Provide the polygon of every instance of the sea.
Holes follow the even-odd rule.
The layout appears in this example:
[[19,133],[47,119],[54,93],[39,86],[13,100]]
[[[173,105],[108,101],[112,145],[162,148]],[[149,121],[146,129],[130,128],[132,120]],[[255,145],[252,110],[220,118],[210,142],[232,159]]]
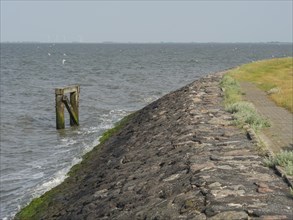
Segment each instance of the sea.
[[[99,137],[116,122],[133,111],[138,110],[167,93],[177,89],[205,75],[232,68],[245,63],[254,62],[264,59],[292,56],[292,43],[173,43],[139,44],[99,43],[101,44],[63,43],[1,43],[1,98],[0,102],[1,112],[1,136],[0,160],[1,166],[0,179],[1,183],[0,194],[1,205],[0,219],[10,220],[20,209],[32,200],[63,181],[67,173],[73,165],[80,162],[82,155],[89,151],[99,143]],[[66,129],[56,131],[55,100],[55,88],[65,87],[74,84],[80,85],[80,106],[79,110],[80,126],[70,128],[69,117],[65,110]]]

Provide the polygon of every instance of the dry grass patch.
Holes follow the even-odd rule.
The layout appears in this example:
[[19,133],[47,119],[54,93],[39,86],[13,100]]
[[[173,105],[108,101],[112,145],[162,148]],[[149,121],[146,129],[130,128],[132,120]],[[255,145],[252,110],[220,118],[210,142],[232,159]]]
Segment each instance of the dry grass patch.
[[277,105],[285,108],[293,113],[293,60],[292,56],[287,58],[282,58],[267,60],[260,61],[243,65],[228,72],[228,74],[239,81],[246,81],[251,82],[257,85],[257,87],[266,92],[267,92],[270,97]]

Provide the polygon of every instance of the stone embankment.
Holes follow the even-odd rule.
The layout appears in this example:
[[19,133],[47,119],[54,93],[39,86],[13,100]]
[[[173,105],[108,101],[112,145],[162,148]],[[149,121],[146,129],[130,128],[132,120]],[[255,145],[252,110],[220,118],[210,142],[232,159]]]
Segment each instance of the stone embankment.
[[230,114],[224,111],[222,104],[222,94],[219,84],[221,73],[205,77],[163,97],[137,112],[121,130],[104,143],[100,149],[93,152],[90,158],[85,161],[83,167],[58,187],[60,192],[53,197],[52,201],[44,212],[39,214],[41,219],[176,219],[293,219],[293,199],[285,182],[270,169],[262,165],[263,158],[259,156],[254,143],[247,137],[246,132],[232,125],[232,118]]

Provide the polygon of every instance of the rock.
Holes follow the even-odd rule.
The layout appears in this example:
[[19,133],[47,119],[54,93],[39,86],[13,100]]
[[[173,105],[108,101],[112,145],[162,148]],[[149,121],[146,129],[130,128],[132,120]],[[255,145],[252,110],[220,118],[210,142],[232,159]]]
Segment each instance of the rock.
[[259,186],[257,187],[265,188],[269,188],[267,184],[263,182],[256,182],[255,185]]
[[245,186],[244,186],[240,184],[238,185],[233,185],[228,188],[232,188],[234,190],[246,190]]
[[215,182],[208,185],[208,187],[212,189],[216,188],[220,188],[221,187],[221,183],[217,182]]
[[248,214],[246,212],[242,211],[228,211],[224,212],[217,214],[216,215],[209,218],[207,219],[212,220],[247,220],[248,218]]
[[207,93],[205,92],[200,92],[195,96],[199,97],[203,96]]
[[200,164],[191,164],[190,169],[191,172],[194,173],[198,172],[203,169],[205,169],[205,170],[213,168],[215,166],[214,163],[210,162],[206,162],[208,163]]
[[107,197],[107,195],[108,189],[104,189],[97,191],[94,193],[94,197],[101,198]]
[[283,215],[264,215],[260,217],[260,220],[283,220],[288,219],[287,216]]
[[268,95],[273,94],[280,93],[281,89],[279,87],[275,87],[273,88],[268,91],[267,92]]
[[243,196],[245,192],[244,190],[235,190],[223,189],[221,190],[211,190],[211,194],[217,199],[223,198],[229,196],[235,196],[235,197],[239,196]]
[[230,160],[234,157],[228,156],[230,157],[227,156],[223,157],[215,155],[211,155],[210,158],[212,161],[221,161],[226,160]]
[[220,169],[229,170],[233,169],[231,166],[227,165],[221,165],[216,168]]
[[167,178],[163,179],[164,182],[167,182],[175,180],[179,178],[180,176],[180,174],[174,174],[172,175]]
[[194,98],[191,100],[195,103],[196,103],[203,101],[199,98]]
[[215,125],[219,125],[226,126],[231,124],[231,122],[220,118],[213,117],[212,119],[208,121],[208,124]]
[[189,112],[191,116],[194,116],[199,114],[198,110],[194,109],[191,109],[193,110],[189,110],[191,111]]
[[264,188],[260,187],[256,190],[258,191],[256,192],[263,193],[273,192],[274,191],[268,188]]
[[244,206],[242,204],[230,203],[226,205],[228,205],[228,206],[237,208],[241,208]]
[[184,201],[183,205],[180,210],[181,215],[182,214],[188,212],[196,212],[194,213],[199,214],[204,210],[205,204],[205,200],[203,196],[197,196],[193,198],[189,198]]
[[254,183],[258,186],[257,191],[257,192],[261,193],[265,193],[272,192],[274,191],[270,189],[268,185],[263,182],[258,182],[260,183]]
[[[256,209],[260,209],[267,206],[267,203],[256,201],[255,200],[252,204],[248,204],[247,206],[249,209],[253,209],[251,208]],[[254,211],[251,211],[251,215],[253,212]]]
[[206,184],[206,180],[204,178],[200,177],[192,176],[190,180],[190,184],[192,185],[196,185],[197,187],[201,187],[205,185]]

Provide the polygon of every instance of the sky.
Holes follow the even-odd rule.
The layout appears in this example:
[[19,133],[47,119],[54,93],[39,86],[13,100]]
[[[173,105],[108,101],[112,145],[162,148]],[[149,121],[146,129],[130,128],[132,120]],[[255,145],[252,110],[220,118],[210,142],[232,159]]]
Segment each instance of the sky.
[[269,42],[273,41],[286,42],[292,42],[292,4],[293,0],[247,1],[222,1],[218,0],[212,1],[153,1],[120,1],[53,1],[27,1],[1,0],[1,42],[120,42],[136,42],[140,43],[165,42]]

